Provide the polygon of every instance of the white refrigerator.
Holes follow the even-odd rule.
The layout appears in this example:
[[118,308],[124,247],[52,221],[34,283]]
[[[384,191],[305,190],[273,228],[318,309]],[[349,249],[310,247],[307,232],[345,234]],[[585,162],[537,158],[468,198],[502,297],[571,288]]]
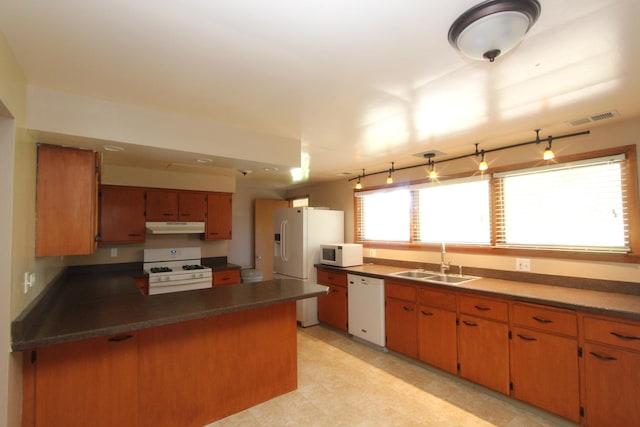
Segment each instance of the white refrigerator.
[[[274,278],[293,278],[306,280],[312,283],[317,283],[317,278],[315,266],[319,261],[321,244],[340,242],[344,241],[344,212],[319,208],[303,207],[305,208],[295,208],[275,209],[273,218],[274,230]],[[317,307],[317,297],[297,301],[297,320],[301,326],[306,327],[318,324]]]

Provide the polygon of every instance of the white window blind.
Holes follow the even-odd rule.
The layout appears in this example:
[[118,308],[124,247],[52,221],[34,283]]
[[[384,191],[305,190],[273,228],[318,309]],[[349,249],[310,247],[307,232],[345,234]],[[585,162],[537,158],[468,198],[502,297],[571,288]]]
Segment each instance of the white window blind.
[[356,214],[358,214],[356,236],[357,241],[376,241],[409,242],[410,238],[410,221],[411,199],[410,190],[406,188],[383,191],[369,191],[356,193]]
[[488,177],[472,177],[461,179],[420,185],[416,187],[417,208],[415,212],[418,221],[414,220],[415,240],[419,242],[430,243],[446,242],[472,244],[482,244],[486,245],[491,244],[490,190]]
[[547,167],[496,174],[497,209],[496,216],[496,245],[501,246],[560,250],[625,253],[629,251],[629,227],[626,209],[627,190],[624,155],[619,155]]

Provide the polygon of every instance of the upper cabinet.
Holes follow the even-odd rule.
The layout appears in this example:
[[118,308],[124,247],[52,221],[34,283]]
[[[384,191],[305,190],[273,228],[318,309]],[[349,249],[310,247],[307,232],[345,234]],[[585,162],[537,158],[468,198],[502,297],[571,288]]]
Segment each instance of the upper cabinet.
[[146,198],[146,221],[187,221],[192,222],[205,221],[207,210],[207,193],[203,192],[167,190],[154,189],[152,190],[147,190]]
[[143,242],[145,239],[145,190],[141,188],[129,187],[107,186],[102,186],[100,190],[100,243],[122,243]]
[[205,235],[205,240],[219,240],[232,238],[232,195],[229,193],[208,193],[207,198],[207,215]]
[[156,189],[122,186],[102,185],[100,192],[100,244],[144,242],[146,237],[145,222],[171,222],[175,221],[196,222],[206,222],[206,231],[203,237],[206,240],[214,240],[231,239],[232,219],[232,193],[224,193],[182,190]]
[[99,177],[98,160],[97,155],[91,151],[48,145],[40,145],[38,149],[36,203],[36,256],[86,255],[95,252],[97,229],[97,194]]

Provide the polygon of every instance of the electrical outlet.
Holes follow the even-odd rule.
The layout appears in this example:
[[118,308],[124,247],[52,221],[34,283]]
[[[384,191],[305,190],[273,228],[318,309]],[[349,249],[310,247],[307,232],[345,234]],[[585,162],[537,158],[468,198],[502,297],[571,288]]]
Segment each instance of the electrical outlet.
[[517,258],[516,261],[516,270],[519,271],[530,271],[530,259],[523,259]]
[[376,249],[369,249],[369,254],[371,257],[375,257],[377,256],[376,253],[377,253]]
[[118,255],[118,249],[116,248],[111,248],[110,251],[110,257],[117,257]]

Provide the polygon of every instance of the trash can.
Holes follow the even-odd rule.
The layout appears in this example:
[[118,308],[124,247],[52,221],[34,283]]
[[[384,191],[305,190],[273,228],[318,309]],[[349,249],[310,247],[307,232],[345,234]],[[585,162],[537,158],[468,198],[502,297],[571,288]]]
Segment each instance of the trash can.
[[257,269],[253,269],[247,268],[245,269],[241,269],[241,279],[242,283],[261,282],[263,279],[261,271]]

